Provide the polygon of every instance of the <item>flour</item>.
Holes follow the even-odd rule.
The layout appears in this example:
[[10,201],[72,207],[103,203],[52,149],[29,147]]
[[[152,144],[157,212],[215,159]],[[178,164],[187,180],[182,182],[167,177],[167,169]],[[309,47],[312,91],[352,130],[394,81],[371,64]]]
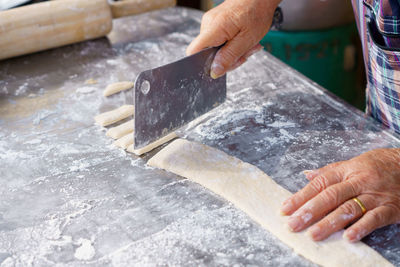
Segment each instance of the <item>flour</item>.
[[40,144],[41,143],[41,139],[33,139],[31,140],[30,140],[26,142],[25,143],[25,144],[32,145]]
[[270,127],[287,128],[291,128],[296,126],[296,124],[292,122],[284,121],[274,121],[274,122],[267,125]]
[[91,87],[87,86],[86,87],[82,87],[77,89],[76,92],[77,93],[83,94],[87,94],[92,93],[97,90],[95,87]]
[[16,90],[15,95],[18,96],[22,95],[26,93],[28,89],[28,83],[26,82],[23,84]]
[[89,260],[93,258],[95,254],[95,250],[90,240],[84,239],[82,238],[77,241],[81,244],[81,246],[77,248],[74,254],[75,258],[79,259],[80,260]]
[[42,122],[41,121],[46,119],[52,115],[56,114],[57,112],[50,110],[42,110],[38,112],[36,116],[32,121],[33,125],[38,125]]

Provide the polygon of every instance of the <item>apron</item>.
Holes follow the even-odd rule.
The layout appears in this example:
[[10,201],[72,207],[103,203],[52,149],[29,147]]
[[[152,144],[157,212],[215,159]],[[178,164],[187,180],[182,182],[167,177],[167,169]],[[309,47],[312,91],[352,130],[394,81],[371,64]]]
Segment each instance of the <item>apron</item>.
[[367,103],[366,112],[380,122],[396,132],[400,134],[400,0],[352,0],[353,6],[358,28],[362,43],[364,59],[367,77],[366,99]]

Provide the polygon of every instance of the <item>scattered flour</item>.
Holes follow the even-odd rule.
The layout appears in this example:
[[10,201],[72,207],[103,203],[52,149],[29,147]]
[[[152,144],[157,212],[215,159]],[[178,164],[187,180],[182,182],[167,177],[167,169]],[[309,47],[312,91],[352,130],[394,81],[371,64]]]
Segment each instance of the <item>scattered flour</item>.
[[95,250],[90,240],[80,238],[77,242],[81,244],[81,246],[77,248],[74,254],[74,257],[80,260],[89,260],[93,258],[95,254]]
[[41,140],[39,139],[34,139],[30,140],[24,143],[27,144],[33,145],[36,144],[40,144],[41,142]]
[[291,128],[296,126],[295,123],[291,122],[279,121],[275,121],[272,123],[267,125],[271,127],[286,128]]
[[57,113],[58,112],[47,110],[42,110],[38,112],[36,116],[33,120],[33,125],[39,125],[41,121],[47,118],[52,115]]
[[95,87],[91,87],[85,86],[87,87],[82,87],[77,89],[76,92],[77,93],[84,94],[88,94],[93,92],[97,89]]

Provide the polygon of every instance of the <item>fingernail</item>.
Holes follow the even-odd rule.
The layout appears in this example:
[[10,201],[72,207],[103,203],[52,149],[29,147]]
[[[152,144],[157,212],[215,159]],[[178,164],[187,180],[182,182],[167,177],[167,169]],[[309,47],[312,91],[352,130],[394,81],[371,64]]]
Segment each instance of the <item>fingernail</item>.
[[356,241],[356,232],[354,230],[350,229],[348,230],[346,230],[343,235],[343,237],[349,241],[349,242],[353,242]]
[[315,171],[313,170],[304,170],[303,173],[307,179],[309,179],[313,177],[314,177],[315,173]]
[[307,176],[309,174],[313,173],[313,170],[304,170],[303,173]]
[[308,235],[315,241],[317,241],[321,239],[322,233],[321,228],[318,226],[315,226],[311,227],[308,231]]
[[292,201],[285,200],[287,201],[283,202],[282,206],[281,211],[280,211],[282,215],[286,215],[292,210],[293,206],[294,205],[290,202]]
[[220,77],[224,74],[224,68],[218,63],[216,63],[215,60],[212,64],[211,68],[210,75],[213,79],[216,79]]
[[297,232],[296,231],[301,227],[301,222],[299,218],[297,217],[291,217],[290,219],[289,217],[288,224],[289,228],[290,226],[291,231]]

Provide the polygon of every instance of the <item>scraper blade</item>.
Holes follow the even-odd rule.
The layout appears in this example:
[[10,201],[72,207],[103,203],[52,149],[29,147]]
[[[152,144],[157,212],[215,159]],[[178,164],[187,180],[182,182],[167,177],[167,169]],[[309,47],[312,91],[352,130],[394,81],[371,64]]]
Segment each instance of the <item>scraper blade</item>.
[[141,148],[159,139],[164,136],[214,108],[225,101],[226,97],[226,75],[215,80],[210,77],[210,72],[211,64],[219,48],[208,48],[198,53],[170,64],[146,71],[140,73],[135,82],[134,98],[135,118],[134,145],[135,149]]

